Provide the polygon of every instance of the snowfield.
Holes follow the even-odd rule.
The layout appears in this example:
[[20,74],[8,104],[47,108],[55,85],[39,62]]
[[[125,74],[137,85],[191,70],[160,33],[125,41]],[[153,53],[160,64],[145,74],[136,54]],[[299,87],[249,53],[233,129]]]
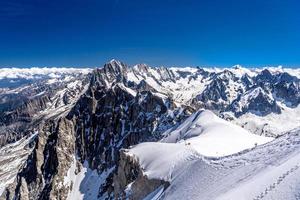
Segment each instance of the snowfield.
[[[264,116],[259,116],[251,113],[247,113],[238,118],[234,118],[233,122],[243,127],[253,133],[258,133],[263,132],[260,130],[264,129],[265,131],[265,135],[280,135],[288,131],[296,128],[299,127],[300,123],[300,105],[299,105],[295,108],[291,108],[286,106],[282,104],[279,105],[283,108],[283,109],[281,114],[272,113],[268,115]],[[230,115],[233,116],[232,112]],[[281,123],[284,122],[284,125]]]
[[[127,155],[131,156],[138,160],[145,175],[150,179],[158,179],[170,182],[170,186],[166,189],[159,188],[148,195],[154,199],[194,199],[209,200],[213,199],[224,200],[274,199],[278,200],[295,199],[299,199],[300,195],[300,129],[296,129],[285,134],[273,140],[266,137],[258,137],[244,130],[219,119],[210,112],[202,110],[194,114],[175,130],[167,133],[167,137],[160,142],[156,143],[142,143],[135,146],[127,151]],[[253,146],[253,141],[261,145]],[[219,143],[223,140],[223,144]],[[212,152],[218,152],[218,154]]]

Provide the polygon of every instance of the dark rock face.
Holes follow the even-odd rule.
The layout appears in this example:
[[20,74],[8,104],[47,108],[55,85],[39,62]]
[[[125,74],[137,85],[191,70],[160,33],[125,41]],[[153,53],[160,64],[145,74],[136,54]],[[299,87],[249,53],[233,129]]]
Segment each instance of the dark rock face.
[[[136,87],[138,91],[148,91],[157,92],[154,88],[149,85],[146,81],[142,80]],[[133,84],[132,86],[134,86]]]
[[265,69],[262,71],[254,78],[257,83],[269,83],[273,82],[273,78],[274,78],[272,74],[268,69]]
[[[176,108],[171,99],[165,100],[148,90],[142,90],[142,88],[132,88],[137,94],[133,94],[123,87],[122,84],[128,85],[126,78],[122,79],[112,79],[111,83],[109,79],[103,80],[103,74],[106,72],[104,67],[104,71],[100,70],[95,71],[89,88],[85,94],[81,97],[74,108],[69,114],[67,118],[75,122],[77,156],[80,158],[81,162],[88,161],[91,168],[96,169],[100,172],[111,168],[117,165],[119,161],[119,150],[144,141],[156,140],[160,133],[185,118],[187,114],[176,112]],[[107,180],[107,184],[100,191],[100,195],[108,191],[113,191],[112,184],[113,172]],[[172,110],[177,118],[169,116],[167,110]],[[112,86],[106,87],[108,83]],[[110,71],[110,74],[115,74]],[[121,82],[116,81],[114,80],[120,80]]]
[[[115,199],[128,199],[137,200],[145,198],[148,194],[152,192],[160,186],[167,188],[169,185],[169,183],[162,180],[148,179],[146,175],[143,175],[143,172],[138,162],[134,157],[128,156],[124,150],[120,150],[120,159],[117,172],[114,176],[114,189]],[[125,192],[126,186],[131,183],[132,183],[131,187],[131,191],[126,194]]]
[[61,119],[57,121],[51,120],[42,125],[37,138],[36,138],[34,150],[29,156],[23,168],[17,176],[17,180],[2,194],[1,199],[28,199],[32,200],[39,199],[57,199],[58,196],[61,199],[66,199],[69,188],[64,187],[63,183],[63,179],[71,165],[75,151],[75,139],[73,122],[65,119]]
[[250,90],[240,97],[235,101],[231,104],[230,110],[235,112],[236,116],[240,116],[248,112],[250,112],[259,116],[263,116],[271,113],[275,113],[280,114],[281,110],[279,106],[277,105],[276,101],[272,99],[264,92],[262,88],[258,87]]
[[208,86],[203,92],[200,96],[199,94],[198,100],[203,102],[205,103],[209,101],[210,100],[216,102],[217,102],[220,100],[227,101],[226,89],[226,85],[224,83],[220,78],[217,78],[213,80],[212,81]]
[[[257,115],[263,115],[263,116],[273,112],[279,114],[281,113],[280,108],[276,103],[274,100],[269,101],[263,93],[259,93],[259,95],[254,99],[250,101],[247,109],[245,109],[251,112],[255,111],[254,112],[259,113],[261,113]],[[243,111],[244,113],[246,112],[244,111]]]
[[34,99],[29,99],[25,101],[23,101],[24,103],[17,108],[13,110],[10,112],[3,112],[1,115],[0,122],[1,120],[2,125],[8,125],[14,122],[18,121],[27,123],[32,121],[32,119],[35,113],[37,113],[39,111],[46,109],[47,105],[50,101],[50,97],[46,95],[44,95]]
[[299,105],[300,101],[300,82],[297,78],[285,73],[278,75],[276,82],[272,84],[272,90],[274,94],[275,98],[279,98],[279,100],[283,100],[286,105],[291,107],[295,107]]
[[207,85],[203,92],[198,95],[192,100],[192,104],[199,108],[204,108],[214,110],[224,110],[225,108],[230,102],[228,102],[228,98],[230,95],[227,90],[230,79],[232,79],[233,78],[231,73],[227,73],[223,74],[211,74],[211,79],[210,77],[211,82]]
[[241,79],[242,82],[246,89],[246,90],[250,89],[253,85],[253,81],[249,75],[247,74],[246,74],[242,76]]

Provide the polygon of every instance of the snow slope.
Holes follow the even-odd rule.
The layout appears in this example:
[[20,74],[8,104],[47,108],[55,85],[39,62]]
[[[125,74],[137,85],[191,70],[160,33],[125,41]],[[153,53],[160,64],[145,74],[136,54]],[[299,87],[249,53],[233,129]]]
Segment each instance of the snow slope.
[[184,143],[189,146],[195,150],[199,153],[205,156],[210,156],[217,157],[229,155],[246,149],[255,147],[257,145],[262,144],[268,142],[273,139],[271,138],[255,135],[240,127],[222,119],[218,117],[210,111],[206,110],[200,110],[192,115],[186,120],[177,128],[170,132],[165,133],[166,137],[161,140],[162,142],[175,143],[175,142]]
[[144,173],[148,178],[153,179],[158,179],[168,181],[172,180],[172,175],[173,171],[179,171],[183,170],[182,166],[184,166],[186,160],[190,159],[196,152],[186,146],[182,143],[174,143],[176,144],[170,143],[150,142],[146,142],[138,145],[133,148],[128,150],[125,154],[138,158],[140,165],[144,171]]
[[69,170],[68,171],[67,176],[64,177],[64,185],[67,186],[71,187],[71,191],[70,189],[67,199],[70,200],[82,200],[80,199],[90,200],[97,199],[98,191],[101,184],[103,184],[108,175],[113,169],[113,168],[101,174],[98,173],[97,170],[92,170],[89,166],[87,161],[85,161],[83,165],[77,161],[75,157],[74,156],[74,160]]
[[292,199],[299,199],[300,176],[300,137],[299,139],[300,129],[298,129],[290,132],[278,139],[249,151],[227,157],[221,158],[216,160],[199,158],[187,164],[186,170],[182,173],[174,180],[169,188],[165,192],[163,199],[213,199],[228,200],[269,199],[283,200]]
[[[296,129],[268,143],[232,155],[219,158],[204,157],[189,147],[180,143],[173,144],[153,143],[142,143],[133,148],[128,150],[128,154],[134,157],[139,161],[141,166],[148,178],[159,178],[170,181],[170,185],[165,191],[161,192],[161,187],[148,196],[155,196],[157,199],[170,199],[174,200],[187,199],[194,199],[209,200],[216,199],[223,200],[274,199],[278,200],[295,199],[299,199],[300,191],[300,129]],[[177,148],[170,146],[171,145],[177,145]]]

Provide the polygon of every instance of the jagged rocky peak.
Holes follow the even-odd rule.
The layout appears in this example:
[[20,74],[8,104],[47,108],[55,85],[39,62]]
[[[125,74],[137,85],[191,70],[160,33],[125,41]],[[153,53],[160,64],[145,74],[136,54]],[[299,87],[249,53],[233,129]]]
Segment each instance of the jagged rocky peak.
[[149,67],[148,65],[143,63],[144,64],[138,64],[134,66],[133,65],[133,70],[138,73],[143,73],[141,74],[145,73],[144,74],[148,73]]
[[105,64],[104,64],[103,68],[100,68],[96,70],[96,73],[98,73],[98,76],[101,77],[102,81],[104,81],[107,85],[107,81],[108,83],[117,82],[122,82],[127,76],[128,66],[122,62],[114,59],[111,60],[111,61]]
[[281,82],[290,83],[295,82],[299,82],[299,80],[297,77],[290,74],[286,72],[280,72],[280,71],[272,73],[267,69],[263,69],[255,78],[255,79],[257,82],[258,83],[268,83],[275,84]]
[[264,82],[268,83],[273,81],[273,76],[271,72],[267,69],[265,69],[261,71],[255,78],[257,82]]
[[278,73],[277,76],[277,81],[280,82],[299,82],[299,79],[297,77],[290,74],[286,72],[281,72],[283,73]]
[[93,86],[99,85],[106,88],[111,87],[112,84],[118,82],[124,82],[125,78],[126,80],[128,68],[127,65],[121,62],[114,59],[109,62],[104,64],[104,66],[93,70],[90,85]]
[[223,70],[223,71],[218,73],[214,76],[212,77],[214,78],[218,78],[223,79],[221,80],[228,82],[226,81],[233,80],[237,80],[237,78],[235,74],[229,70],[227,69]]
[[290,74],[286,72],[278,72],[272,73],[267,69],[265,69],[254,78],[255,79],[255,83],[271,93],[275,99],[275,100],[280,101],[286,105],[287,106],[291,107],[295,107],[299,105],[300,101],[300,81],[297,77]]
[[[91,83],[85,94],[83,94],[67,117],[68,119],[73,121],[75,125],[76,135],[76,143],[77,157],[81,163],[87,162],[89,167],[96,170],[100,173],[104,173],[107,171],[111,171],[100,189],[101,195],[112,190],[112,180],[113,174],[119,161],[119,150],[144,141],[155,140],[160,137],[160,133],[181,121],[188,115],[186,109],[177,108],[172,99],[155,93],[157,92],[142,79],[139,84],[131,87],[129,85],[127,77],[117,78],[123,74],[113,74],[113,79],[108,79],[111,73],[104,70],[104,68],[100,68],[94,71]],[[104,84],[110,83],[108,85],[103,85],[98,83],[100,82]],[[128,71],[132,69],[127,67]]]
[[275,113],[279,114],[281,113],[281,109],[273,98],[271,94],[270,94],[262,88],[260,87],[255,87],[246,92],[239,97],[239,98],[235,100],[231,106],[231,108],[237,116],[240,116],[248,112],[253,113],[259,116],[264,116],[271,113]]
[[227,101],[226,84],[223,80],[223,79],[218,76],[215,76],[202,93],[196,96],[195,100],[198,101],[205,103],[216,102]]
[[249,89],[253,84],[253,80],[246,72],[243,76],[242,74],[241,81],[242,81],[246,88],[247,89]]
[[[151,67],[146,64],[136,64],[132,69],[134,73],[140,75],[144,78],[149,77],[151,77],[157,81],[167,81],[173,79],[174,77],[174,75],[172,71],[165,67]],[[159,82],[157,83],[160,84]]]
[[159,73],[162,80],[167,81],[171,81],[175,82],[175,78],[176,78],[174,73],[172,73],[174,72],[165,67],[161,67],[157,69],[158,73]]
[[124,73],[127,69],[128,68],[127,65],[120,61],[113,59],[112,60],[104,65],[104,67],[103,67],[106,73],[109,72],[109,73],[118,74]]

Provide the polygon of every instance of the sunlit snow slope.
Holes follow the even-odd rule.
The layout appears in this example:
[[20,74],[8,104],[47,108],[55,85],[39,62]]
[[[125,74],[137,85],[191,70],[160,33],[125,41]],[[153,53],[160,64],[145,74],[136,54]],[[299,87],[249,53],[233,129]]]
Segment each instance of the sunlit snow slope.
[[204,157],[192,149],[187,145],[180,143],[171,144],[167,143],[142,143],[133,148],[128,150],[127,154],[138,160],[142,169],[149,179],[161,179],[169,182],[171,185],[164,190],[162,186],[148,195],[155,197],[154,199],[194,199],[209,200],[216,199],[223,200],[274,199],[278,200],[295,199],[299,199],[300,191],[300,129],[296,129],[268,143],[228,156],[218,158]]
[[262,144],[268,142],[273,139],[271,138],[255,135],[240,127],[224,120],[218,117],[210,111],[206,110],[201,110],[196,112],[186,120],[176,129],[170,132],[165,133],[166,137],[161,141],[164,142],[173,143],[177,142],[181,143],[182,142],[194,149],[199,153],[206,156],[213,156],[215,157],[229,155],[240,151],[246,149],[254,147],[257,145]]

